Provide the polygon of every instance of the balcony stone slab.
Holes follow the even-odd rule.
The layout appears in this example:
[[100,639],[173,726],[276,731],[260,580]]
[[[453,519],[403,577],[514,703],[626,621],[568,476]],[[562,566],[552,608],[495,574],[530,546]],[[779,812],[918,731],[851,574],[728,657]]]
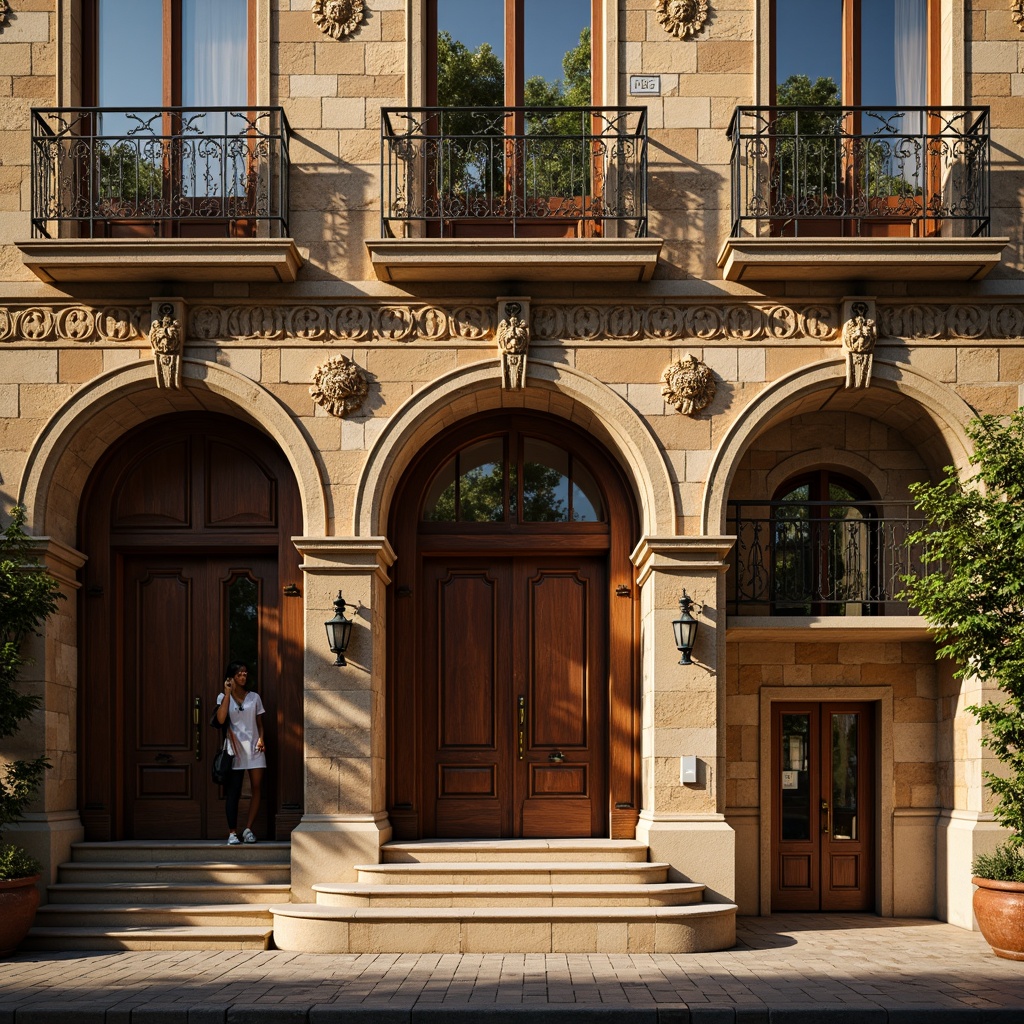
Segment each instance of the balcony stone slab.
[[725,280],[747,284],[773,281],[914,280],[966,282],[980,280],[1000,262],[1008,237],[902,238],[802,237],[729,237],[721,248],[717,261]]
[[637,282],[650,280],[654,273],[662,245],[662,238],[574,238],[570,239],[506,238],[484,238],[462,239],[438,238],[367,239],[366,244],[377,278],[390,283],[428,281],[598,281]]
[[175,239],[139,238],[135,239],[35,239],[17,243],[25,265],[44,282],[58,284],[95,281],[189,281],[294,282],[304,261],[292,238],[201,239],[189,238]]
[[817,641],[853,643],[858,642],[873,643],[889,641],[926,641],[934,638],[934,633],[925,618],[914,615],[832,616],[752,616],[732,614],[729,618],[726,631],[726,642],[752,642],[756,643]]

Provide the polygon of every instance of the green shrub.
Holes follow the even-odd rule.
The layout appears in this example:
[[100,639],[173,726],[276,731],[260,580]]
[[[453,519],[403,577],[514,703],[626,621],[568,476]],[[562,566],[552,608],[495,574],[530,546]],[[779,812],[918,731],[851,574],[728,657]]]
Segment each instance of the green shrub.
[[41,873],[41,865],[21,847],[7,843],[0,843],[0,881],[9,881]]
[[996,881],[1024,882],[1024,850],[1021,846],[1005,843],[990,854],[982,854],[975,858],[972,867],[972,875]]

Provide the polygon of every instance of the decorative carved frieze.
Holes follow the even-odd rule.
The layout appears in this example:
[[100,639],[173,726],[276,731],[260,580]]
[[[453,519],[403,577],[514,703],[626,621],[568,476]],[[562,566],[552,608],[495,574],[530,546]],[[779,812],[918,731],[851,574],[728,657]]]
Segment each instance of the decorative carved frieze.
[[181,362],[183,347],[183,304],[180,300],[155,303],[155,315],[150,328],[149,339],[153,353],[158,388],[181,389]]
[[498,314],[501,318],[498,324],[496,335],[501,365],[501,380],[503,389],[517,390],[525,388],[527,358],[530,336],[529,320],[530,314],[529,299],[499,299]]
[[39,342],[142,342],[146,337],[146,331],[141,325],[150,308],[109,306],[96,309],[77,305],[73,306],[33,306],[18,308],[0,306],[0,343],[24,341]]
[[709,0],[656,0],[657,19],[667,32],[681,39],[695,36],[700,32],[708,18],[710,11]]
[[706,364],[688,352],[681,360],[677,360],[666,368],[662,375],[663,389],[662,393],[666,401],[684,415],[695,415],[708,406],[714,399],[717,388],[713,373]]
[[316,369],[309,392],[314,401],[332,415],[341,418],[359,409],[368,394],[369,386],[364,372],[354,362],[343,356],[333,356]]
[[873,365],[873,355],[878,336],[877,325],[873,315],[875,311],[873,300],[849,300],[844,303],[844,312],[848,314],[843,324],[842,345],[846,358],[846,388],[867,388],[870,384]]
[[365,7],[364,0],[312,0],[311,8],[313,21],[322,32],[336,39],[340,39],[356,30],[365,18]]
[[944,305],[921,303],[911,303],[891,306],[879,306],[877,318],[880,336],[903,338],[909,340],[975,340],[980,338],[1003,339],[1024,338],[1024,304],[995,303],[991,304],[958,304]]
[[1024,32],[1024,0],[1014,0],[1011,4],[1011,10],[1012,18],[1022,32]]

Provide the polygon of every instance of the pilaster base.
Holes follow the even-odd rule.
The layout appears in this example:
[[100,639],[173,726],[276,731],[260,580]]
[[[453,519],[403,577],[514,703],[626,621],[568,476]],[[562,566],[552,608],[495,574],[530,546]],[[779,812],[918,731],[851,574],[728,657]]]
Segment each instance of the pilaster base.
[[70,860],[72,844],[84,841],[85,831],[77,811],[61,811],[57,812],[37,812],[26,814],[22,821],[9,825],[4,831],[5,841],[22,847],[42,865],[40,885],[45,903],[45,886],[57,882],[57,866]]
[[316,902],[311,885],[322,882],[356,881],[355,865],[380,863],[380,847],[391,839],[392,829],[386,813],[375,814],[347,815],[304,815],[301,822],[291,834],[291,885],[293,902]]
[[648,846],[650,860],[670,863],[669,880],[697,882],[706,885],[705,898],[708,902],[734,902],[736,894],[736,835],[722,815],[662,815],[642,810],[635,837]]
[[989,813],[955,810],[942,812],[938,821],[936,862],[937,912],[940,920],[971,930],[979,930],[973,912],[972,862],[977,855],[991,852],[1009,836],[1009,832],[994,822]]

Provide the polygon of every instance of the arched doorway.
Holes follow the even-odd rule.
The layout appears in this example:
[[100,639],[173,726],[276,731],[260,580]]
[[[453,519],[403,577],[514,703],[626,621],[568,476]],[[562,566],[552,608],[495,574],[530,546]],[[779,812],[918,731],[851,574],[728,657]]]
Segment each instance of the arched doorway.
[[223,415],[175,413],[133,430],[112,446],[90,476],[80,507],[79,544],[88,557],[81,596],[79,768],[81,814],[89,840],[219,838],[226,833],[222,791],[211,782],[210,765],[220,734],[208,725],[229,659],[246,660],[268,712],[265,722],[269,764],[258,835],[285,839],[302,813],[302,607],[299,560],[290,538],[301,531],[301,512],[295,479],[281,450],[260,431]]
[[632,839],[639,811],[639,707],[637,683],[637,602],[629,554],[637,538],[637,512],[620,467],[589,437],[570,424],[539,415],[502,411],[481,416],[444,432],[413,461],[396,491],[389,527],[397,553],[389,607],[388,808],[396,838],[609,836]]

